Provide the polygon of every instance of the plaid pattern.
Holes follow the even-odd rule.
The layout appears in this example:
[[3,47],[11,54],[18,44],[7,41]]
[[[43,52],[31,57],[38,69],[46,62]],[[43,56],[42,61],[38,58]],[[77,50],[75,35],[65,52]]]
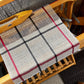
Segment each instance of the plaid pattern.
[[79,49],[79,43],[78,41],[73,35],[62,22],[61,20],[51,7],[48,5],[46,6],[41,8],[35,11],[34,10],[34,15],[33,15],[26,20],[26,21],[19,25],[14,28],[11,29],[1,34],[0,35],[0,52],[2,56],[9,73],[14,82],[17,84],[29,78],[39,72],[40,74],[41,70],[45,70],[48,66],[50,66],[75,52]]

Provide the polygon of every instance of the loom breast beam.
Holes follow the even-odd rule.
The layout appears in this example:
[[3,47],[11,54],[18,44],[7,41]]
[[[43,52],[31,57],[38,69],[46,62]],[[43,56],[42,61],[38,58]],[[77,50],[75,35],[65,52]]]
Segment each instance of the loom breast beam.
[[1,7],[15,0],[0,0],[0,7]]
[[32,14],[32,10],[26,10],[28,11],[24,11],[16,14],[4,20],[0,21],[0,33],[1,33],[10,29],[13,28],[13,27],[18,25],[22,23]]

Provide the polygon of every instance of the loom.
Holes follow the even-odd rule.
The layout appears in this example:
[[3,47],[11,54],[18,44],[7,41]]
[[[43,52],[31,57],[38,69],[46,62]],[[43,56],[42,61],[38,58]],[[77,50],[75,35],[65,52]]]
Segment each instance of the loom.
[[[47,72],[44,70],[42,71],[43,75],[41,75],[38,73],[37,72],[37,76],[36,80],[34,76],[31,77],[32,81],[26,80],[26,83],[29,84],[34,84],[32,83],[36,84],[39,84],[53,76],[70,67],[76,64],[73,53],[72,55],[68,56],[68,57],[63,59],[64,63],[64,64],[60,61],[58,62],[59,66],[54,65],[56,64],[51,65],[55,68],[54,69],[50,69],[52,68],[50,67],[47,68],[49,72]],[[70,21],[69,20],[73,19],[72,18],[72,15],[73,5],[75,2],[75,0],[60,0],[56,1],[54,3],[54,0],[52,4],[50,0],[50,5],[61,18],[65,18],[63,20],[63,22],[70,30],[72,24],[74,24],[74,21],[73,23]],[[25,21],[32,13],[32,12],[31,8],[30,10],[21,12],[16,14],[16,12],[14,12],[10,17],[10,13],[6,18],[5,16],[5,19],[0,21],[0,33],[2,33],[12,28],[13,27],[18,25]],[[14,84],[9,75],[8,73],[7,75],[6,75],[1,78],[0,79],[0,83],[3,84]],[[80,48],[83,48],[84,46],[84,33],[76,37],[79,41],[80,45]],[[1,1],[0,2],[0,7],[5,6],[3,5],[7,6],[5,5],[10,5],[10,1],[13,5],[13,3],[16,3],[16,0],[15,2],[11,2],[14,0],[9,0],[6,2],[3,0]],[[67,13],[65,16],[65,11],[66,3],[68,4],[67,9]],[[18,11],[17,12],[21,11],[25,9],[27,9],[27,7],[23,7],[23,9],[21,9]],[[0,56],[0,62],[3,62],[3,60]],[[68,23],[67,22],[66,20],[68,20]],[[62,9],[61,7],[62,4]],[[23,84],[22,82],[21,84]],[[36,8],[37,10],[37,7]]]

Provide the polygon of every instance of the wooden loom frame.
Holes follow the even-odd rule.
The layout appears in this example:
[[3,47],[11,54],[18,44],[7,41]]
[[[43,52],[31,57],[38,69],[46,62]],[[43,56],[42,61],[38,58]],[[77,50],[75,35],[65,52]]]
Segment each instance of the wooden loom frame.
[[[59,66],[54,65],[56,64],[52,65],[53,67],[53,69],[51,69],[51,67],[46,68],[48,69],[48,72],[47,72],[44,70],[42,71],[43,75],[41,75],[38,73],[37,72],[37,77],[35,80],[34,76],[30,78],[32,79],[31,83],[29,80],[26,80],[27,84],[31,84],[36,83],[34,84],[39,84],[53,76],[68,68],[71,67],[71,66],[76,64],[75,60],[73,55],[72,55],[68,56],[68,57],[63,59],[64,63],[61,62],[63,61],[60,61],[58,62]],[[63,17],[71,19],[72,17],[72,13],[73,5],[75,1],[76,0],[59,0],[55,2],[51,4],[50,4],[53,9],[57,12],[60,12],[63,16]],[[9,75],[8,73],[7,75],[6,75],[1,78],[0,79],[0,84],[14,84]],[[68,2],[68,6],[67,17],[63,14],[64,12],[63,13],[64,9],[63,11],[59,11],[60,5],[63,4],[64,4],[63,8],[65,8],[65,3]],[[84,33],[76,37],[79,41],[80,45],[80,48],[83,48],[84,46]],[[0,62],[3,62],[2,58],[0,56]],[[58,6],[59,6],[58,9],[54,9]],[[67,25],[67,24],[65,21],[64,23]],[[23,84],[22,82],[21,84]],[[70,24],[71,26],[71,23]]]
[[0,0],[0,7],[1,7],[15,0]]

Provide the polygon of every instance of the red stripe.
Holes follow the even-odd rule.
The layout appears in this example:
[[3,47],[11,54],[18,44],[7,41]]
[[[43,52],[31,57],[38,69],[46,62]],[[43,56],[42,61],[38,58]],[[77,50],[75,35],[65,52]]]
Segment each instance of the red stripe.
[[[30,72],[38,67],[39,66],[35,66],[35,67],[29,70],[22,74],[20,75],[22,76],[29,73]],[[45,62],[38,64],[41,66],[46,63],[56,58],[55,57],[55,56],[51,58],[50,59],[45,61]],[[58,56],[71,49],[73,47],[71,47],[58,54],[56,55]],[[74,47],[78,46],[79,44],[78,42],[75,46],[74,44]],[[18,78],[18,76],[12,79],[13,80],[14,80]]]
[[[31,69],[26,72],[22,73],[21,76],[22,76],[29,73],[30,72],[37,68],[39,66],[35,66],[35,67]],[[18,76],[12,79],[13,80],[14,80],[18,78]]]
[[[48,60],[47,60],[44,62],[38,65],[42,65],[54,59],[55,57],[55,56],[53,57]],[[72,48],[71,46],[70,48],[69,48],[58,54],[56,56],[58,56],[64,53]],[[74,44],[74,47],[78,46],[79,44],[78,42],[75,46]]]
[[72,47],[72,53],[74,53],[74,47],[72,43],[62,31],[57,25],[55,21],[54,20],[46,10],[44,7],[42,7],[43,9],[52,21],[58,29],[63,35],[71,45]]
[[21,76],[16,66],[12,57],[5,44],[0,35],[0,39],[2,43],[2,44],[6,50],[13,64],[18,75],[18,78],[19,76],[21,80],[24,81],[24,80]]

